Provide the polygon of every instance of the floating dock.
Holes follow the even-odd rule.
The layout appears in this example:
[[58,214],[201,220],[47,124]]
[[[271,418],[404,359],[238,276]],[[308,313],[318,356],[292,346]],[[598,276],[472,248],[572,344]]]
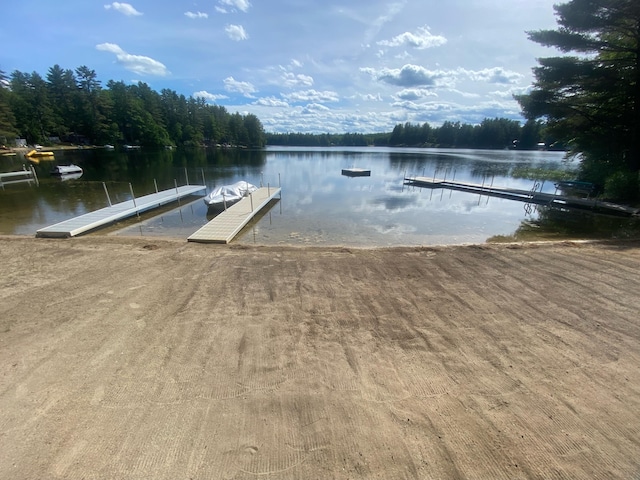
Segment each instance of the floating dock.
[[370,176],[371,174],[371,170],[358,168],[345,168],[347,169],[342,169],[341,173],[342,175],[351,177]]
[[203,227],[188,237],[188,241],[204,243],[229,243],[256,214],[281,192],[281,188],[262,187],[225,210],[215,217]]
[[65,238],[76,236],[140,213],[178,200],[184,197],[206,191],[206,185],[186,185],[167,190],[158,192],[123,202],[88,213],[44,228],[37,231],[36,237]]
[[591,198],[582,198],[570,196],[538,192],[534,190],[525,190],[505,188],[469,183],[457,182],[425,177],[407,177],[403,180],[405,185],[435,189],[443,188],[502,198],[534,204],[551,206],[559,208],[570,208],[594,211],[600,213],[627,216],[631,216],[640,214],[639,209]]

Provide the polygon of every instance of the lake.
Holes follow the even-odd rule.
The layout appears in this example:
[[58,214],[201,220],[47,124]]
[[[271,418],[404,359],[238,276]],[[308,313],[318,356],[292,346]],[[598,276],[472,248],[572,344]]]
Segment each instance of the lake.
[[[35,166],[40,184],[6,185],[0,192],[0,234],[34,235],[38,229],[108,205],[106,189],[113,203],[150,193],[182,184],[205,184],[208,189],[240,180],[282,188],[281,198],[258,216],[233,242],[244,244],[338,245],[370,247],[409,245],[434,245],[568,238],[586,238],[637,237],[640,230],[637,220],[529,205],[521,202],[444,189],[423,189],[404,186],[403,178],[416,175],[505,187],[554,193],[555,184],[522,173],[550,170],[575,170],[577,165],[566,160],[562,152],[531,151],[422,149],[365,147],[359,148],[292,148],[270,147],[262,150],[214,149],[141,150],[125,152],[96,149],[56,151],[53,162],[43,161]],[[203,201],[198,196],[90,234],[97,235],[159,236],[185,239],[211,218]],[[63,181],[49,174],[53,164],[78,164],[85,170],[81,178]],[[0,172],[19,170],[25,162],[24,157],[0,157]],[[371,170],[371,176],[353,178],[342,175],[342,169],[352,167]]]

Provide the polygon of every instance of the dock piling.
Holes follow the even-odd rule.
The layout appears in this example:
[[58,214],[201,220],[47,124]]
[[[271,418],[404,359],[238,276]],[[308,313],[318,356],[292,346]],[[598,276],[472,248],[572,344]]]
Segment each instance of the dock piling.
[[102,182],[103,187],[106,195],[109,207],[112,207],[112,204],[107,187],[106,186],[105,182]]

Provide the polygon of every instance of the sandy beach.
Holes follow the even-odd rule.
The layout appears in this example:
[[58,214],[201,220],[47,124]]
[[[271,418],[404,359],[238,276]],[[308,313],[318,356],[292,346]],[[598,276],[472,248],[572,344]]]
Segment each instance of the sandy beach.
[[640,243],[563,243],[376,249],[216,246],[160,239],[90,236],[61,241],[4,235],[0,240],[0,479],[435,479],[640,479]]

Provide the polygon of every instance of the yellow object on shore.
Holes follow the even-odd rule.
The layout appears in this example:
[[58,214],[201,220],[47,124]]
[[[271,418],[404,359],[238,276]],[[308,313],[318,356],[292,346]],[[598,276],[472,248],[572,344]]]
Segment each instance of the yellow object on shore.
[[51,151],[39,151],[34,149],[25,154],[26,157],[33,161],[34,158],[53,159],[54,155],[55,154]]

